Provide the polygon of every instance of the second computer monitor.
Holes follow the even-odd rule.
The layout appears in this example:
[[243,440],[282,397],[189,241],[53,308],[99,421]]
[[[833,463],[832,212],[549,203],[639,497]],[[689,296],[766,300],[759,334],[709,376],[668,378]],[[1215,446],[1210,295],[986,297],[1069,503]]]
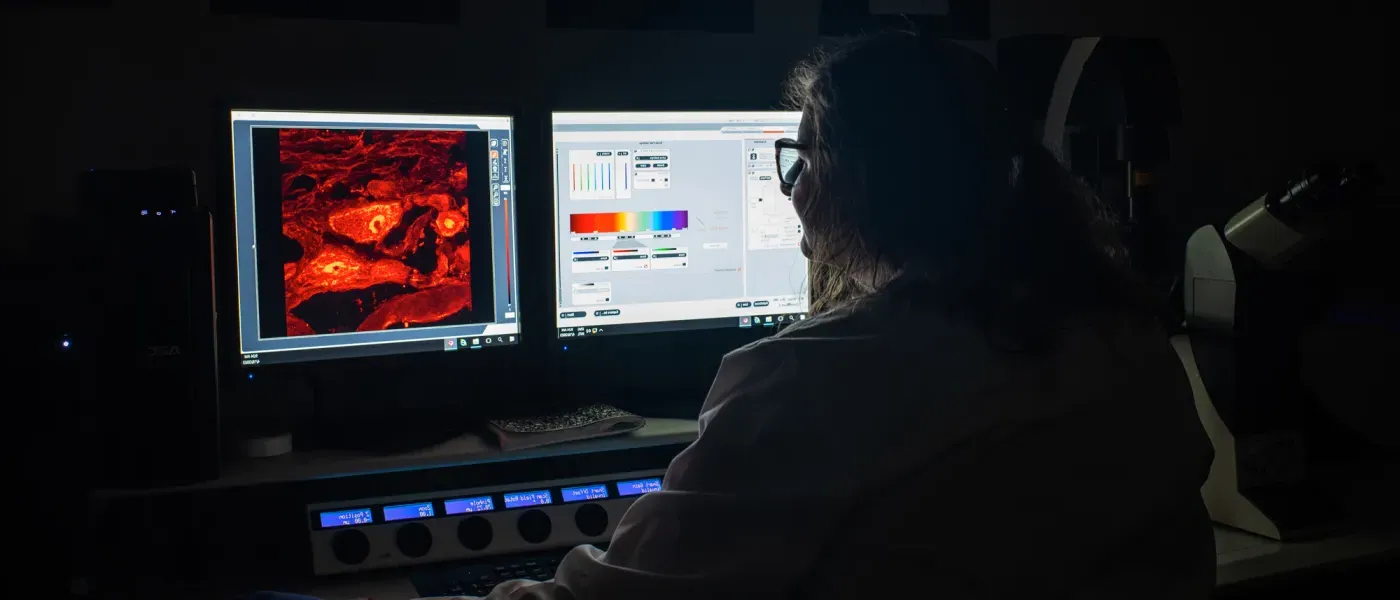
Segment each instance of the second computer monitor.
[[807,264],[800,250],[801,226],[791,202],[779,189],[773,140],[797,136],[800,112],[618,112],[554,113],[557,335],[562,338],[716,328],[765,328],[807,318]]

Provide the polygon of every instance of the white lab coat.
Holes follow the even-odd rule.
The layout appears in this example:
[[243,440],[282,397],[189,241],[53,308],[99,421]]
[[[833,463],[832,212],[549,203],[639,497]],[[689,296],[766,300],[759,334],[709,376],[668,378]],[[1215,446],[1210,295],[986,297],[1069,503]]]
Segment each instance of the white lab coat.
[[665,600],[738,598],[1207,598],[1215,583],[1212,533],[1199,493],[1212,453],[1193,409],[1187,380],[1163,332],[1145,320],[1109,317],[1087,318],[1062,335],[1048,354],[1023,356],[993,348],[979,330],[877,299],[806,321],[726,356],[701,412],[699,438],[671,462],[662,490],[639,498],[622,518],[607,552],[584,546],[569,552],[552,582],[506,582],[487,597],[491,600]]

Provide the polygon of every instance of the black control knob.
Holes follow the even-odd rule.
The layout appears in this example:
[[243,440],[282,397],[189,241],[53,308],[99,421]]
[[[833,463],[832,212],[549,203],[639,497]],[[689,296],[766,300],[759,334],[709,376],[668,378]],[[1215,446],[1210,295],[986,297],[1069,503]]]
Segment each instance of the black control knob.
[[602,535],[607,528],[609,516],[605,508],[600,505],[591,503],[580,506],[575,513],[574,520],[579,531],[588,537],[596,537]]
[[493,537],[493,529],[491,523],[481,516],[474,516],[460,521],[457,530],[458,538],[463,547],[472,550],[482,550],[491,544]]
[[400,552],[411,558],[418,558],[426,555],[431,548],[433,541],[431,532],[423,523],[409,523],[400,527],[396,532],[395,541]]
[[546,541],[552,532],[552,522],[547,514],[539,510],[530,510],[523,513],[519,518],[517,525],[521,537],[527,542],[536,544]]
[[339,532],[334,535],[331,540],[331,546],[332,552],[336,559],[347,565],[356,565],[361,563],[367,558],[370,551],[370,544],[366,535],[361,531],[352,529]]

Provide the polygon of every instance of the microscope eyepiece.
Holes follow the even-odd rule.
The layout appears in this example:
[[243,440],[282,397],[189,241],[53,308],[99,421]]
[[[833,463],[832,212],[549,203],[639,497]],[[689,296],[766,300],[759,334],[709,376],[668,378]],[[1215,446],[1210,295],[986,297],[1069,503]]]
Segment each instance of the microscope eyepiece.
[[1368,163],[1352,167],[1342,167],[1328,162],[1309,170],[1277,191],[1269,193],[1265,198],[1265,208],[1277,218],[1294,229],[1308,230],[1313,221],[1336,211],[1356,209],[1369,198],[1377,182],[1375,166]]
[[1333,217],[1363,209],[1368,202],[1374,201],[1373,191],[1378,182],[1374,165],[1368,164],[1344,168],[1329,163],[1308,170],[1301,176],[1252,202],[1228,221],[1223,229],[1224,237],[1234,246],[1269,268],[1279,268],[1324,232]]

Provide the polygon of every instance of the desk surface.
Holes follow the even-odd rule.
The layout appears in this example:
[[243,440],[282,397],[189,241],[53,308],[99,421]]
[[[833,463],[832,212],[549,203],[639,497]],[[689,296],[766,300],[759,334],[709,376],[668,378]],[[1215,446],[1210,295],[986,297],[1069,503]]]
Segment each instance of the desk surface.
[[[1361,533],[1309,542],[1282,543],[1251,534],[1223,527],[1216,527],[1215,536],[1217,555],[1217,585],[1224,586],[1301,570],[1349,561],[1400,550],[1400,530],[1381,533]],[[377,600],[406,600],[418,597],[414,587],[402,574],[389,575],[369,573],[351,578],[316,582],[296,591],[328,600],[348,600],[366,598]]]
[[[246,486],[333,477],[345,477],[411,469],[425,469],[652,446],[690,443],[697,434],[697,421],[684,419],[648,419],[646,427],[628,434],[518,451],[500,451],[474,434],[463,435],[432,447],[405,453],[376,455],[345,451],[294,452],[280,457],[242,460],[226,466],[220,479],[192,485],[141,491],[107,490],[98,495],[112,497]],[[1359,533],[1308,542],[1283,543],[1224,527],[1216,527],[1217,585],[1229,585],[1291,572],[1400,551],[1400,528],[1377,533]],[[369,598],[376,600],[405,600],[417,597],[416,590],[402,573],[373,573],[306,580],[286,590],[330,600]]]
[[1217,585],[1223,586],[1300,570],[1346,562],[1400,550],[1400,531],[1392,530],[1349,534],[1312,541],[1284,543],[1236,530],[1217,526],[1215,532],[1217,556]]
[[502,451],[471,432],[430,447],[405,453],[385,454],[330,450],[298,451],[277,457],[239,460],[225,465],[221,476],[214,480],[190,485],[144,490],[102,490],[98,497],[122,497],[271,484],[322,478],[359,476],[392,471],[437,468],[634,448],[691,443],[698,434],[698,422],[690,419],[647,419],[645,427],[626,434],[514,451]]

